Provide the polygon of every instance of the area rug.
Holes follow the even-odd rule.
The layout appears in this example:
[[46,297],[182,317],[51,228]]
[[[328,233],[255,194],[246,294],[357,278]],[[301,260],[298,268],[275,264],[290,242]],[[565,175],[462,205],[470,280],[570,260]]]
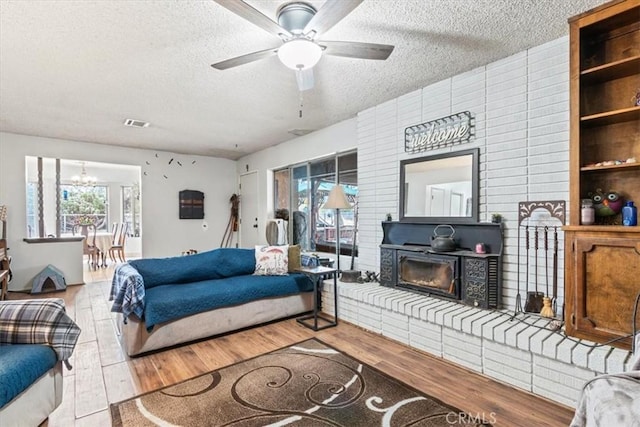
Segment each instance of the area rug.
[[470,420],[465,413],[419,391],[315,339],[306,341],[229,366],[171,386],[111,405],[113,426],[232,426],[236,427],[271,426],[422,426],[483,425],[480,420]]

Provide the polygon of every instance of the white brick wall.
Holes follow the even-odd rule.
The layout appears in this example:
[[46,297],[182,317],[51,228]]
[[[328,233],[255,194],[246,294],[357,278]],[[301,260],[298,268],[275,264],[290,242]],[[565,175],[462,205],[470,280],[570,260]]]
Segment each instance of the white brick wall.
[[[399,161],[417,155],[404,153],[404,129],[408,126],[467,110],[475,116],[476,136],[473,142],[418,155],[435,154],[469,148],[480,147],[480,220],[488,220],[492,212],[499,212],[506,218],[503,272],[503,306],[513,308],[518,290],[518,279],[525,284],[524,272],[517,276],[517,202],[529,200],[568,200],[568,118],[569,110],[568,83],[568,36],[559,39],[436,83],[359,113],[358,120],[359,246],[359,269],[379,272],[379,245],[382,239],[381,223],[389,212],[398,220],[398,199]],[[563,268],[559,268],[558,281],[559,296],[557,306],[562,307],[564,297]],[[559,266],[563,265],[563,234],[559,233]],[[521,284],[520,294],[525,293]]]
[[[421,296],[372,284],[339,284],[339,318],[429,353],[449,360],[504,382],[574,407],[583,383],[599,373],[622,372],[632,362],[628,352],[608,347],[592,348],[591,343],[577,341],[543,328],[544,320],[529,319],[530,325],[521,322],[523,315],[512,318],[519,282],[526,283],[524,264],[524,246],[518,259],[517,202],[529,200],[568,200],[569,107],[568,36],[557,40],[425,87],[359,113],[357,117],[359,206],[359,269],[379,272],[381,232],[381,223],[389,212],[396,221],[399,211],[399,161],[417,156],[404,152],[404,129],[409,126],[469,109],[475,117],[476,137],[471,143],[420,154],[425,155],[478,147],[480,151],[480,221],[486,221],[494,211],[501,213],[505,219],[502,304],[508,312],[490,312],[439,299]],[[564,303],[563,234],[559,231],[558,308]],[[333,313],[333,295],[328,285],[322,293],[326,312]],[[546,291],[545,269],[543,260],[539,266],[539,290]],[[520,293],[524,302],[526,295],[525,285],[520,284]],[[547,275],[551,277],[552,261]]]
[[416,319],[412,315],[409,319],[409,336],[410,340],[409,345],[432,354],[441,358],[443,353],[442,346],[442,326],[427,322],[423,320]]
[[574,366],[541,356],[534,355],[533,362],[533,392],[570,406],[574,406],[580,395],[582,387],[587,381],[595,376],[594,372],[590,370]]
[[482,342],[481,338],[448,328],[443,328],[443,357],[477,372],[482,372],[483,368],[482,346]]
[[[339,321],[346,321],[438,357],[442,357],[470,369],[514,386],[546,397],[570,406],[574,406],[584,383],[597,374],[621,372],[628,370],[631,360],[630,353],[610,347],[593,347],[593,343],[568,338],[543,327],[549,322],[537,317],[520,314],[514,318],[512,311],[496,311],[484,310],[440,299],[415,294],[374,284],[343,283],[338,281],[338,311]],[[333,314],[333,288],[325,282],[322,299],[324,312]]]

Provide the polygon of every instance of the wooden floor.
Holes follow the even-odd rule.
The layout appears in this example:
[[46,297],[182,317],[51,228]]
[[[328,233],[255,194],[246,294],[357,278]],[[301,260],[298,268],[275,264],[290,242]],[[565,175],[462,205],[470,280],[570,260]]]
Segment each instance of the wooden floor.
[[[149,391],[157,389],[242,360],[313,337],[317,338],[375,367],[424,392],[458,408],[473,417],[482,417],[488,421],[495,419],[494,425],[507,426],[568,426],[573,413],[571,409],[500,383],[453,364],[343,322],[339,326],[315,333],[291,319],[136,358],[128,358],[120,346],[108,297],[113,267],[85,273],[86,285],[69,287],[65,292],[43,295],[64,298],[69,312],[83,330],[71,361],[73,370],[64,370],[64,391],[62,404],[43,425],[53,427],[87,426],[98,427],[110,425],[109,404]],[[31,298],[29,294],[9,293],[9,299]]]

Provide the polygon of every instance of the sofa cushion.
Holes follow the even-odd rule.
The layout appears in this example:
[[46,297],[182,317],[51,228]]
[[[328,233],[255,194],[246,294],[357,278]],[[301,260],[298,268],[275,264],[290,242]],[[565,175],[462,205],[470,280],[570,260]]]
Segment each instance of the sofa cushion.
[[288,245],[280,246],[257,245],[255,248],[255,275],[288,275]]
[[152,258],[133,260],[129,262],[140,274],[143,278],[145,288],[147,289],[166,284],[181,284],[248,274],[253,274],[255,267],[254,249],[228,248],[220,248],[214,250],[192,255],[163,258]]
[[31,344],[18,344],[14,345],[0,345],[0,407],[2,407],[13,399],[25,390],[39,378],[49,370],[54,367],[57,362],[56,354],[53,349],[45,345]]
[[[172,285],[165,285],[157,286],[147,290],[145,302],[145,323],[148,330],[157,324],[222,307],[236,305],[264,298],[283,296],[312,291],[314,285],[306,275],[295,273],[285,276],[263,276],[247,275],[230,277],[223,279],[203,281],[176,286]],[[251,312],[246,314],[251,317]]]
[[288,252],[288,271],[293,272],[301,267],[301,250],[300,245],[289,245]]

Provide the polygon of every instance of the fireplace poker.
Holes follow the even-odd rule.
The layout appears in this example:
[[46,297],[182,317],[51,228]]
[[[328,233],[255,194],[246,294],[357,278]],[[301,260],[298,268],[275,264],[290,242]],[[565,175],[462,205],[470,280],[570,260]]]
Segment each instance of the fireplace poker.
[[534,250],[535,256],[534,254],[535,262],[535,273],[534,277],[535,283],[535,292],[537,295],[538,291],[538,275],[539,277],[538,261],[539,239],[538,226],[536,225],[534,229]]
[[548,242],[548,231],[549,227],[545,225],[544,228],[544,242],[545,272],[546,290],[545,294],[548,298],[549,296],[549,286],[548,265],[548,249],[549,251]]
[[553,305],[553,309],[557,314],[557,288],[558,282],[557,284],[558,262],[558,239],[557,226],[554,226],[554,245],[553,252],[554,250],[553,257],[553,291],[552,289],[553,294],[552,301]]
[[516,301],[514,315],[515,316],[519,310],[521,313],[523,310],[521,300],[521,292],[520,285],[521,281],[520,268],[520,262],[521,256],[520,258],[521,235],[521,227],[518,225],[517,238],[518,245],[517,250],[517,290]]
[[530,263],[529,254],[529,223],[524,227],[524,231],[525,247],[524,245],[525,251],[525,256],[526,260],[525,266],[526,274],[525,278],[527,286],[527,299],[524,304],[524,311],[529,311],[529,261]]
[[[525,227],[525,238],[526,242],[525,249],[526,260],[525,264],[526,268],[526,288],[527,296],[530,294],[529,293],[529,262],[530,258],[529,254],[530,246],[530,236],[529,227],[528,223]],[[527,311],[528,297],[525,303],[525,311]]]

